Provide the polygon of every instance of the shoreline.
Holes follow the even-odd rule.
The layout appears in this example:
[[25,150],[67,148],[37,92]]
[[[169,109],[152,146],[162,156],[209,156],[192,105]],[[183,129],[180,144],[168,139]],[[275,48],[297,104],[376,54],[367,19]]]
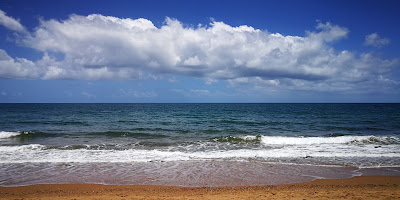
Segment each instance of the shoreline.
[[346,199],[391,199],[400,198],[400,177],[396,176],[359,176],[345,179],[319,179],[309,182],[289,184],[258,186],[213,187],[186,187],[168,186],[146,185],[110,185],[88,184],[51,184],[9,187],[0,187],[0,199],[57,199],[61,200],[66,199],[147,199],[229,199],[237,198],[242,199],[268,199],[272,198],[277,199]]
[[182,161],[180,162],[125,163],[40,163],[0,164],[0,186],[7,187],[23,186],[47,184],[91,184],[114,185],[147,185],[166,186],[189,187],[218,187],[257,186],[291,184],[309,182],[318,179],[342,179],[360,176],[395,176],[400,177],[400,167],[360,168],[349,166],[324,166],[302,165],[278,164],[259,162],[219,161]]

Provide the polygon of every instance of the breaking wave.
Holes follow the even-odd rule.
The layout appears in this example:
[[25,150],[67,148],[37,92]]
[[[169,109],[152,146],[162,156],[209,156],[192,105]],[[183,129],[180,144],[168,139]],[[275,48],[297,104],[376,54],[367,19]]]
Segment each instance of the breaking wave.
[[246,135],[244,136],[229,136],[214,138],[211,140],[217,142],[240,143],[259,143],[263,145],[306,145],[329,144],[377,144],[381,145],[388,144],[400,144],[400,138],[396,137],[388,137],[366,136],[348,136],[326,137],[294,137],[276,136]]
[[[377,166],[381,165],[392,166],[400,166],[400,139],[396,137],[354,136],[322,137],[297,137],[263,136],[258,135],[254,136],[246,135],[248,136],[232,136],[216,138],[206,141],[196,143],[178,144],[174,143],[169,146],[157,146],[150,148],[141,148],[136,145],[132,145],[128,148],[122,147],[118,144],[75,145],[57,146],[37,144],[22,145],[0,146],[0,163],[50,162],[76,162],[80,163],[107,162],[155,162],[201,160],[241,160],[248,161],[255,160],[271,162],[282,162],[299,164],[303,163],[320,164],[330,164],[364,166]],[[240,148],[242,143],[256,145],[250,145],[250,148]],[[10,137],[18,136],[18,132],[11,132],[15,134],[6,134]],[[230,148],[219,148],[228,146]]]
[[0,139],[2,139],[14,137],[19,135],[23,132],[15,132],[1,131],[0,134]]

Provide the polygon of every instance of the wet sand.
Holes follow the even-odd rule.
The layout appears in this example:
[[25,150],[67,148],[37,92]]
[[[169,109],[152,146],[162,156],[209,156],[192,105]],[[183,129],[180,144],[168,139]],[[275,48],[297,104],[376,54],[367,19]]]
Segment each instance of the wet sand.
[[[325,166],[299,165],[276,164],[260,162],[216,161],[180,161],[178,162],[124,163],[32,163],[0,164],[0,185],[7,186],[15,186],[49,184],[94,184],[117,185],[149,185],[168,186],[201,187],[240,186],[256,186],[289,184],[312,181],[316,179],[341,179],[364,175],[364,169],[353,167]],[[400,176],[400,168],[380,168],[369,172],[368,176]]]
[[119,200],[138,199],[400,199],[400,177],[386,176],[363,176],[346,179],[321,179],[310,182],[293,184],[262,186],[217,187],[182,187],[160,186],[143,186],[121,185],[72,184],[60,184],[38,185],[11,187],[0,187],[0,199],[41,199],[45,200],[50,199],[83,199],[81,200],[90,199],[115,199]]

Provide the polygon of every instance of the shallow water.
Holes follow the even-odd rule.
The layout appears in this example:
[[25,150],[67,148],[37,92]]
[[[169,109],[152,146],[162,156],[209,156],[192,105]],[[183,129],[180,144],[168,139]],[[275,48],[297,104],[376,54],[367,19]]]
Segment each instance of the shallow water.
[[0,185],[7,186],[43,184],[65,184],[88,183],[116,185],[161,185],[195,187],[222,186],[252,186],[285,184],[303,182],[308,182],[317,179],[340,179],[363,175],[372,176],[400,176],[400,168],[375,168],[361,169],[353,167],[322,166],[308,165],[293,165],[259,162],[217,161],[179,161],[175,162],[121,163],[34,163],[12,164],[0,164]]
[[[0,173],[0,184],[7,186],[41,184],[96,183],[100,184],[129,185],[161,185],[194,187],[215,186],[243,186],[272,185],[302,182],[306,182],[318,179],[347,178],[362,175],[358,168],[350,167],[319,166],[305,165],[294,165],[276,164],[260,162],[217,161],[185,162],[180,161],[176,162],[127,163],[47,163],[1,164]],[[400,176],[399,168],[392,168],[390,174]],[[370,171],[369,175],[388,172],[388,170],[381,169],[374,172]]]

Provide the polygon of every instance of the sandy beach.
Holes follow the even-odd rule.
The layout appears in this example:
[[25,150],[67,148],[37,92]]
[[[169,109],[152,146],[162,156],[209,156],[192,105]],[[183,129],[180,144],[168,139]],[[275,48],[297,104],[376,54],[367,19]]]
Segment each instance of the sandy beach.
[[119,199],[117,200],[128,199],[400,199],[400,177],[384,176],[363,176],[346,179],[331,179],[317,180],[305,183],[265,186],[219,187],[181,187],[159,186],[142,186],[120,185],[73,184],[60,184],[38,185],[14,187],[0,187],[0,199],[22,199],[26,200],[31,199],[98,199]]

